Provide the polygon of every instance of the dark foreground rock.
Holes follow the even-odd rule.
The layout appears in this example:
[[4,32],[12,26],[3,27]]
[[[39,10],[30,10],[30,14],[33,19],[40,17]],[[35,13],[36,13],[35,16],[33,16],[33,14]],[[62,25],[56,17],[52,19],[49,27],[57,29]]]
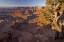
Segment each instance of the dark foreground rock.
[[9,25],[5,24],[7,23],[3,21],[3,22],[0,23],[0,42],[7,42],[8,37],[9,39],[9,34],[10,34],[12,30]]
[[19,27],[18,26],[15,30],[14,27],[12,28],[4,22],[3,22],[1,23],[0,24],[0,42],[63,42],[64,41],[63,37],[62,39],[52,40],[51,36],[52,38],[52,32],[51,28],[46,27],[48,28],[41,26],[37,26],[33,24],[34,25],[30,24],[32,25],[26,24],[28,25],[24,24],[26,25],[22,24],[20,24]]

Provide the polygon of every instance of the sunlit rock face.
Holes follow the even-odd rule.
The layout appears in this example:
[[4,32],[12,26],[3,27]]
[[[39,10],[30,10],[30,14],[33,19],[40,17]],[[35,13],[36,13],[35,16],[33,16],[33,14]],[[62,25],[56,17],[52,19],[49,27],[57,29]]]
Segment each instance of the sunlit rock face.
[[19,12],[16,12],[9,15],[14,17],[14,18],[18,17],[21,18],[26,19],[26,15],[25,17],[22,12],[18,11]]
[[31,20],[30,19],[28,23],[35,23],[40,26],[42,26],[44,25],[40,23],[39,17],[35,18]]

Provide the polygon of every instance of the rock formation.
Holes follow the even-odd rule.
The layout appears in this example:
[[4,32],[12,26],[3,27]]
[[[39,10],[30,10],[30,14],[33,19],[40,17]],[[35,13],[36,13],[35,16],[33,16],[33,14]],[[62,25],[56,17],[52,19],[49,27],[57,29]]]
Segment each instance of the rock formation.
[[7,42],[9,35],[10,34],[12,29],[11,29],[9,25],[7,25],[5,21],[2,21],[0,24],[0,42]]

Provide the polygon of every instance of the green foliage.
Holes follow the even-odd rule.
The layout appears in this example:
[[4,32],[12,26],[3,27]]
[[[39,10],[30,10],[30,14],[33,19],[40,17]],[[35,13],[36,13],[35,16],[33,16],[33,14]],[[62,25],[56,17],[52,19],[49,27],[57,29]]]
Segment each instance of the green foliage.
[[47,7],[45,7],[45,8],[42,12],[41,10],[40,17],[40,22],[45,25],[47,25],[51,24],[52,20],[51,22],[51,19],[53,15],[51,10]]
[[46,0],[46,5],[53,5],[59,1],[57,0]]
[[64,0],[46,0],[46,4],[47,6],[43,9],[45,10],[41,11],[40,16],[40,22],[45,25],[47,25],[53,23],[51,22],[55,20],[53,20],[54,16],[54,11],[56,7],[58,4],[59,3],[61,3],[61,5],[56,8],[61,7],[61,9],[59,10],[64,11]]
[[46,0],[46,5],[47,5],[51,4],[51,0]]
[[46,5],[54,5],[60,2],[63,2],[64,0],[46,0]]

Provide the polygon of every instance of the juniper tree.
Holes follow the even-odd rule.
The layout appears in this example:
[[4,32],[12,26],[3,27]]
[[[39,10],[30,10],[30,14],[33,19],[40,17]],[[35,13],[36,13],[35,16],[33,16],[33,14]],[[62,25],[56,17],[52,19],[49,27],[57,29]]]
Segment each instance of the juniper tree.
[[50,23],[53,33],[53,38],[56,39],[54,38],[58,37],[62,36],[63,30],[62,32],[62,27],[64,24],[64,18],[63,20],[64,16],[63,13],[64,15],[64,0],[46,0],[46,6],[42,12],[41,10],[40,19],[41,23],[43,23],[45,25],[49,25]]

